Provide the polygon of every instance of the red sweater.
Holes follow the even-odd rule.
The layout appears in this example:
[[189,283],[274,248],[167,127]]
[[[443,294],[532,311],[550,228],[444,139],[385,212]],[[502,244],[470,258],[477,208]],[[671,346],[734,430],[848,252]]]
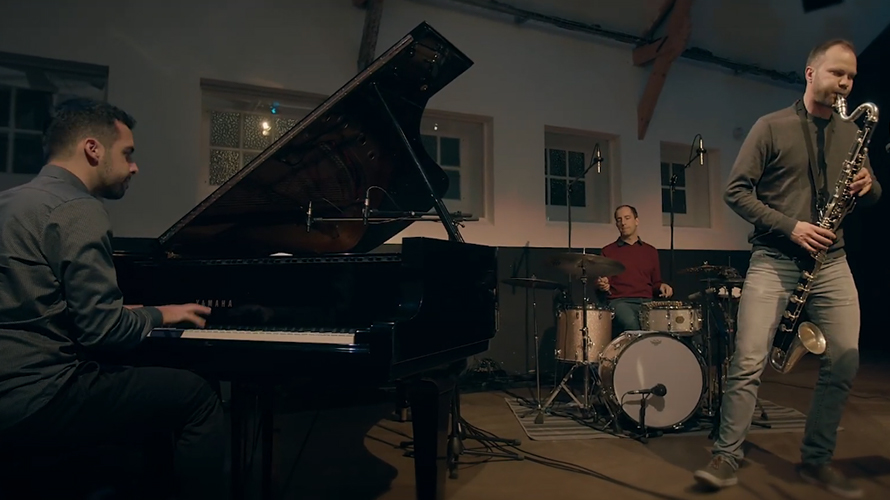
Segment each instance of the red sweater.
[[608,299],[627,298],[645,298],[650,299],[659,295],[659,288],[662,283],[658,250],[653,246],[643,242],[639,239],[633,244],[629,244],[620,239],[602,248],[601,256],[619,261],[626,267],[625,271],[618,275],[609,277],[610,289]]

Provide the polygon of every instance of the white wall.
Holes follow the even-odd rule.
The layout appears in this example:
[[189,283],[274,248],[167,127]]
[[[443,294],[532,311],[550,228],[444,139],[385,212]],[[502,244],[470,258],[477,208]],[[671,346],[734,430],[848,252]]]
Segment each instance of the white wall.
[[[471,69],[433,98],[428,107],[494,117],[494,212],[492,221],[471,223],[462,231],[467,241],[495,245],[565,246],[566,224],[546,222],[542,181],[542,154],[545,125],[613,133],[620,136],[621,200],[639,208],[644,239],[663,249],[669,246],[669,230],[661,225],[659,166],[660,140],[689,143],[697,132],[705,136],[706,147],[721,150],[712,162],[712,229],[676,228],[676,248],[745,249],[748,227],[722,203],[722,188],[741,141],[732,137],[734,127],[748,128],[759,115],[792,103],[798,92],[730,75],[720,70],[679,61],[672,67],[645,141],[636,140],[637,101],[649,72],[631,65],[631,48],[500,22],[402,0],[386,0],[380,29],[378,55],[423,20],[428,22],[476,62]],[[199,81],[201,77],[325,94],[330,94],[355,75],[364,15],[350,0],[217,0],[134,2],[94,1],[89,9],[72,2],[34,0],[6,8],[0,20],[0,50],[110,66],[109,100],[136,115],[137,158],[142,171],[125,199],[109,204],[116,236],[157,236],[198,202],[196,169],[200,156],[201,103]],[[575,224],[572,244],[599,247],[617,236],[613,225]],[[419,222],[401,234],[446,237],[440,225]]]

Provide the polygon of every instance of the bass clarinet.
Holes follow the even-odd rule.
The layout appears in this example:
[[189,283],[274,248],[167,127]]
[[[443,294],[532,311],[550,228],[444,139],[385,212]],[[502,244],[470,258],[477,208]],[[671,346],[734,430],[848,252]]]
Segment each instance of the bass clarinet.
[[[820,355],[825,352],[827,345],[824,334],[814,323],[807,321],[798,323],[812,285],[823,265],[827,254],[826,249],[811,254],[812,259],[804,265],[799,281],[788,302],[777,327],[769,356],[769,363],[779,373],[788,373],[805,354],[810,353]],[[879,116],[877,106],[873,103],[867,102],[860,105],[848,115],[845,97],[838,94],[834,106],[840,119],[846,122],[855,121],[865,113],[865,122],[849,152],[831,197],[819,212],[818,226],[836,233],[844,219],[854,208],[857,196],[848,193],[848,189],[854,178],[862,167],[868,153],[868,146]]]

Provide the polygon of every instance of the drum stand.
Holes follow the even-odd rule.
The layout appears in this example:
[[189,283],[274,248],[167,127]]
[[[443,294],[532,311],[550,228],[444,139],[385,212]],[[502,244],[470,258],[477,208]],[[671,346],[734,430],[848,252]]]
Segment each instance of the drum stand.
[[[559,393],[564,389],[569,396],[580,407],[582,419],[589,418],[591,413],[596,413],[590,402],[591,384],[591,374],[594,380],[594,385],[597,389],[597,397],[609,413],[610,421],[616,433],[621,433],[618,420],[604,397],[601,381],[594,366],[589,359],[589,350],[588,305],[588,292],[587,288],[588,278],[585,267],[582,263],[581,268],[582,298],[582,341],[583,361],[574,363],[572,367],[550,394],[543,407],[548,408]],[[577,368],[583,366],[584,371],[584,389],[583,404],[566,384]],[[543,423],[543,413],[539,413],[535,423]]]
[[532,413],[536,413],[535,424],[543,424],[544,418],[544,404],[542,406],[539,355],[539,344],[538,325],[536,313],[536,288],[532,287],[532,306],[533,328],[533,333],[535,348],[535,354],[536,394],[535,402],[537,406],[535,410],[522,416],[526,416]]

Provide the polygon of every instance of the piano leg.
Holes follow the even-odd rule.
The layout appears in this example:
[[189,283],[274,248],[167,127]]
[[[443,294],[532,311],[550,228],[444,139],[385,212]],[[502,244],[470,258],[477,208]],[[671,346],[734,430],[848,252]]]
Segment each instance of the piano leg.
[[413,433],[413,449],[417,500],[444,500],[446,477],[448,469],[448,445],[449,425],[452,401],[459,371],[450,370],[439,377],[426,377],[413,382],[408,395],[411,406]]

